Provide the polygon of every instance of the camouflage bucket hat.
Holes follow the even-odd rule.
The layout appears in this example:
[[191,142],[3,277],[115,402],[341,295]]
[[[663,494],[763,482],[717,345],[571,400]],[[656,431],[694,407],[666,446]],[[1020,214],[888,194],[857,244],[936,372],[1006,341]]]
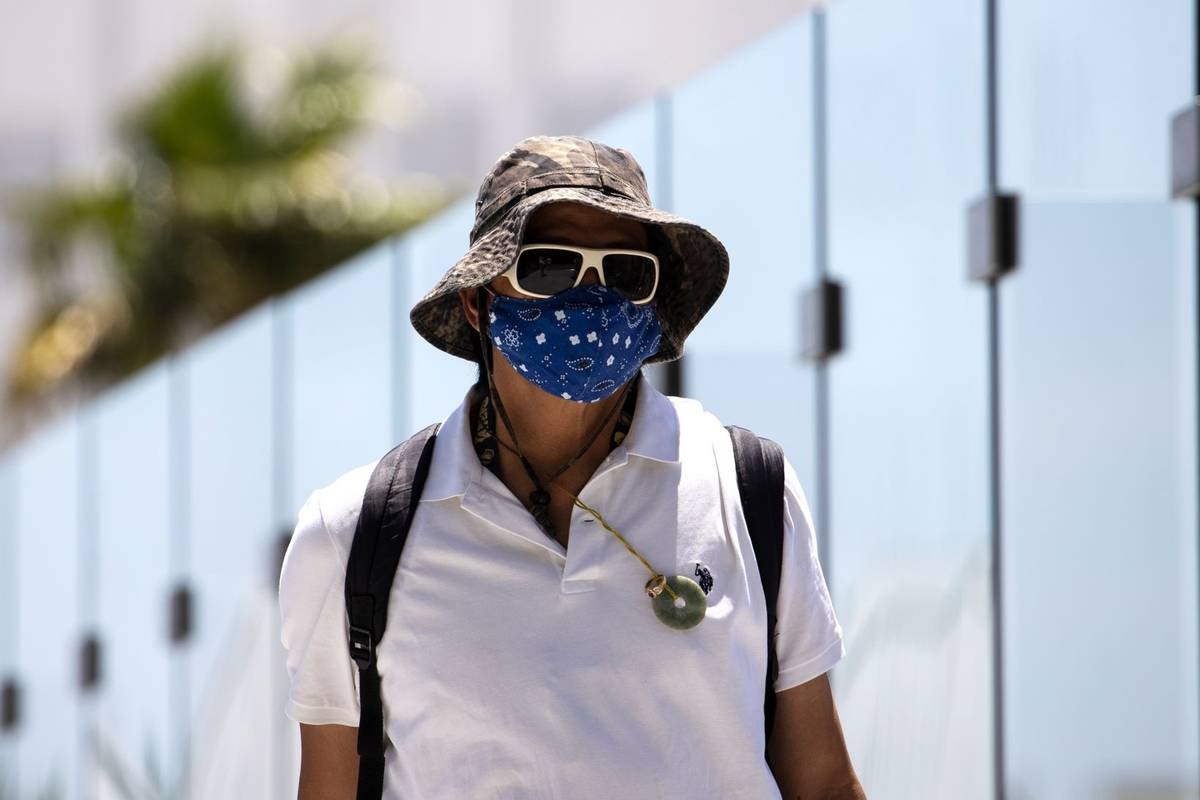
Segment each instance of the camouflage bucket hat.
[[421,336],[440,349],[468,360],[475,360],[477,334],[465,318],[457,291],[487,284],[510,267],[522,242],[526,221],[537,208],[555,201],[572,201],[647,223],[662,233],[651,236],[651,248],[660,258],[660,279],[654,302],[663,332],[659,350],[644,363],[672,361],[681,356],[684,340],[717,299],[728,279],[729,259],[725,247],[712,233],[694,222],[652,207],[643,170],[630,152],[580,136],[530,136],[502,155],[484,178],[476,198],[474,223],[469,237],[469,249],[411,310],[410,320]]

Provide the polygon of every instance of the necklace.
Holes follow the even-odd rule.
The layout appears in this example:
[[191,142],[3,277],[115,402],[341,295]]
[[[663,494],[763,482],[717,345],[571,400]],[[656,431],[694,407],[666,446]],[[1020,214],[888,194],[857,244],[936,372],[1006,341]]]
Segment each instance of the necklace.
[[[621,398],[614,404],[582,449],[547,480],[570,496],[574,504],[591,514],[599,524],[618,538],[628,551],[650,572],[651,576],[645,585],[645,591],[651,599],[654,613],[663,624],[676,629],[688,629],[698,624],[705,616],[707,605],[706,595],[695,581],[685,575],[665,576],[654,568],[623,535],[608,523],[600,512],[584,502],[556,479],[587,452],[601,431],[605,429],[615,410],[623,404],[624,396],[634,381],[630,381],[623,390]],[[516,455],[536,488],[530,497],[534,508],[530,509],[543,528],[554,529],[548,518],[549,493],[545,489],[540,477],[521,450],[513,425],[496,392],[492,375],[491,348],[484,329],[485,319],[484,292],[481,286],[476,293],[476,308],[479,324],[478,328],[490,398],[513,441],[513,446],[495,436],[496,441]]]
[[[700,586],[688,576],[680,575],[668,577],[657,571],[620,532],[610,525],[600,512],[583,501],[555,479],[550,480],[571,497],[575,505],[590,513],[597,522],[614,535],[625,547],[652,575],[645,585],[645,591],[652,600],[652,607],[657,618],[671,628],[686,629],[699,623],[704,617],[707,605],[706,596]],[[520,452],[498,438],[501,445],[520,456]]]

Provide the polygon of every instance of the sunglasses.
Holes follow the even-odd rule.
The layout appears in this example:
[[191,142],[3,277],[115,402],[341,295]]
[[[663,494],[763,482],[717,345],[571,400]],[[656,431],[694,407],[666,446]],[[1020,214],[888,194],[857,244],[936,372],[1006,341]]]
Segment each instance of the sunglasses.
[[513,287],[524,294],[539,298],[545,298],[579,285],[588,267],[593,265],[597,270],[600,283],[615,290],[635,304],[649,303],[655,295],[659,274],[659,259],[651,253],[639,250],[587,248],[556,244],[530,244],[521,246],[514,262],[503,274]]

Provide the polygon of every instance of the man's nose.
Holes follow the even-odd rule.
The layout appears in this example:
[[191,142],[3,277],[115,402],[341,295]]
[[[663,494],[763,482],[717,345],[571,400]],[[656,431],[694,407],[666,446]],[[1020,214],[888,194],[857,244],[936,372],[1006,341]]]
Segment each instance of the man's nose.
[[584,267],[584,273],[580,282],[581,283],[600,283],[600,278],[598,266],[591,264],[586,264]]

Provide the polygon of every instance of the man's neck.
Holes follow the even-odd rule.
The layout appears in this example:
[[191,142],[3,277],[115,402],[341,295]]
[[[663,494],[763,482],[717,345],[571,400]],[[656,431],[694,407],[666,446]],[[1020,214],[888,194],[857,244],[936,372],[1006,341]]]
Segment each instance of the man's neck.
[[[609,397],[594,403],[579,403],[555,397],[519,375],[501,354],[493,350],[495,388],[514,428],[522,452],[544,482],[582,449],[587,440],[595,434],[587,451],[558,480],[573,492],[578,492],[609,452],[609,444],[620,411],[608,415],[614,404],[622,403],[625,387],[621,387]],[[519,496],[530,484],[517,454],[502,445],[499,449],[500,467],[506,484]],[[497,409],[494,422],[497,438],[511,446],[515,445]],[[597,427],[607,417],[603,430],[596,434]],[[637,373],[630,380],[639,379]]]

